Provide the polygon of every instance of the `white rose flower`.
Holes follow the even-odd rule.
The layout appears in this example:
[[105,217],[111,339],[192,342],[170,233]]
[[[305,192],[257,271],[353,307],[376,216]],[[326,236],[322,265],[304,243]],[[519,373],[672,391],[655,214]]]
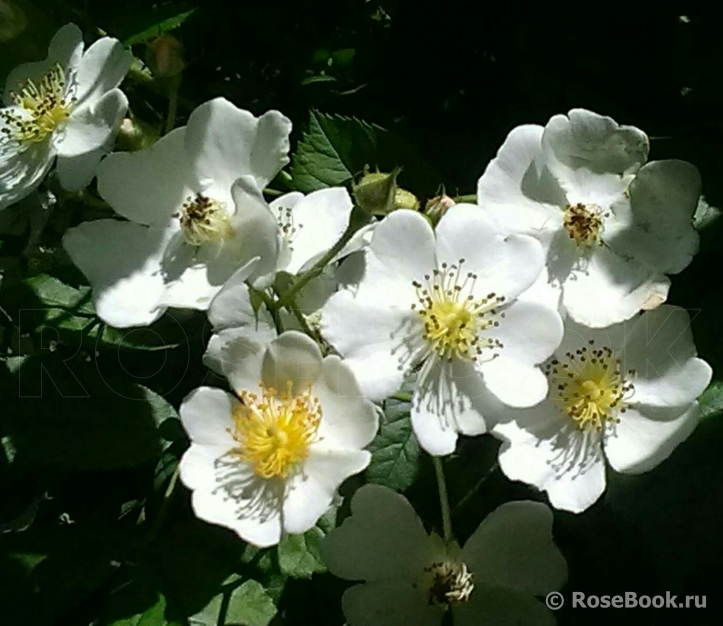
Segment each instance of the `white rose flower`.
[[691,221],[701,192],[700,174],[692,164],[675,160],[655,161],[645,164],[649,148],[648,138],[642,131],[630,126],[620,126],[611,119],[582,109],[574,109],[567,115],[555,115],[546,126],[524,125],[511,131],[495,158],[491,161],[478,183],[478,201],[506,230],[537,236],[546,248],[550,280],[562,293],[562,304],[575,321],[593,327],[602,327],[628,319],[640,310],[653,308],[666,300],[670,282],[665,275],[679,273],[689,264],[698,247],[698,238]]
[[92,179],[106,144],[115,134],[127,109],[127,99],[118,87],[130,67],[131,57],[118,40],[107,37],[98,40],[85,51],[80,29],[75,24],[67,24],[58,31],[49,44],[46,60],[19,65],[9,75],[5,83],[4,108],[0,110],[0,210],[28,195],[39,186],[52,165],[57,159],[57,175],[62,186],[69,190],[80,190]]
[[168,306],[204,309],[230,276],[247,263],[254,262],[253,281],[275,272],[280,244],[280,229],[260,192],[288,161],[290,120],[273,110],[257,118],[220,97],[198,106],[190,116],[186,127],[175,129],[149,149],[132,153],[114,153],[104,160],[98,172],[98,193],[129,222],[110,219],[87,222],[67,232],[63,240],[66,250],[91,283],[99,316],[112,326],[125,327],[149,324],[159,318]]
[[408,372],[418,369],[417,384],[412,403],[412,424],[422,446],[434,456],[453,452],[458,434],[477,435],[486,431],[485,413],[497,399],[516,407],[535,405],[547,395],[547,381],[537,365],[550,356],[562,338],[562,322],[557,312],[543,304],[516,299],[536,280],[543,266],[543,248],[535,239],[522,235],[501,236],[486,213],[476,206],[457,204],[443,216],[435,232],[421,215],[411,210],[396,210],[377,225],[366,255],[364,273],[358,285],[335,293],[322,310],[321,327],[324,337],[343,355],[358,379],[362,391],[372,400],[381,401],[397,390]]
[[528,501],[509,502],[499,507],[486,518],[461,549],[448,546],[436,535],[428,536],[419,517],[406,499],[388,488],[376,485],[365,485],[356,492],[351,502],[351,516],[326,536],[321,545],[321,554],[331,573],[345,579],[365,582],[347,589],[342,599],[342,607],[349,626],[440,626],[446,612],[451,610],[455,626],[493,625],[498,626],[555,626],[554,616],[536,597],[561,588],[567,578],[567,565],[552,538],[552,512],[544,504]]
[[332,503],[339,485],[348,477],[365,469],[370,461],[370,453],[362,449],[371,442],[377,430],[378,418],[374,405],[362,397],[352,373],[337,356],[322,357],[317,345],[303,334],[289,330],[266,345],[250,337],[238,336],[236,341],[225,345],[219,357],[236,396],[219,389],[202,387],[192,392],[183,402],[179,414],[192,443],[180,462],[180,478],[192,492],[192,507],[199,518],[231,529],[248,542],[263,548],[278,543],[283,533],[302,533],[312,528]]
[[711,381],[711,366],[696,356],[688,312],[677,307],[663,305],[630,321],[603,329],[591,329],[568,321],[563,342],[545,367],[549,382],[549,396],[534,408],[517,411],[502,410],[502,419],[491,432],[503,440],[499,455],[501,469],[510,479],[523,481],[546,491],[553,507],[580,513],[596,502],[605,490],[605,457],[615,471],[634,474],[648,471],[666,459],[677,446],[688,437],[698,423],[700,412],[696,400]]

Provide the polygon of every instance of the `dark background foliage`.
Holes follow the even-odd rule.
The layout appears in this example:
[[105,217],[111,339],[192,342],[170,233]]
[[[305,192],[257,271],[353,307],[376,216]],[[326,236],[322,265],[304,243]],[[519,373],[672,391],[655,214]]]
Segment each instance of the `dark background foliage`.
[[[180,89],[178,124],[204,100],[221,95],[257,114],[276,107],[294,120],[294,145],[302,141],[311,110],[359,118],[391,131],[377,161],[351,159],[357,165],[407,165],[399,181],[425,199],[444,182],[449,193],[473,194],[479,176],[512,127],[524,123],[544,124],[552,115],[582,106],[643,129],[651,136],[651,158],[682,158],[697,164],[703,175],[705,200],[712,206],[723,206],[723,170],[719,148],[723,135],[723,50],[714,9],[683,14],[659,5],[557,9],[547,3],[419,2],[408,0],[349,0],[154,2],[150,0],[16,0],[29,22],[24,34],[0,46],[0,77],[19,62],[43,56],[46,43],[61,24],[75,20],[90,40],[101,30],[128,42],[138,58],[145,58],[147,42],[168,27],[185,48],[186,67]],[[276,624],[343,624],[339,598],[345,584],[322,572],[315,549],[324,527],[281,551],[253,551],[224,529],[211,527],[192,518],[186,490],[167,488],[178,456],[186,444],[174,413],[185,393],[210,378],[200,361],[208,331],[203,315],[174,311],[148,330],[120,333],[96,323],[84,281],[59,250],[59,237],[70,224],[108,213],[82,198],[65,198],[42,229],[21,219],[0,238],[2,352],[0,429],[0,624],[67,625],[267,624],[277,605]],[[558,615],[560,625],[610,623],[719,624],[723,614],[718,575],[723,564],[723,467],[720,387],[715,382],[704,398],[705,419],[693,435],[660,468],[640,477],[611,476],[605,497],[583,515],[555,514],[555,536],[571,567],[565,606]],[[446,467],[459,540],[465,540],[485,515],[505,500],[541,496],[504,479],[494,465],[496,444],[487,438],[463,441]],[[720,374],[723,363],[720,221],[701,228],[701,251],[689,268],[674,278],[670,301],[690,309],[698,350]],[[412,440],[403,406],[391,406],[366,479],[404,489],[430,527],[441,526],[433,471]],[[706,595],[706,609],[570,609],[570,592]],[[124,85],[137,118],[154,129],[165,116],[166,99],[158,84],[129,79]],[[393,151],[408,155],[404,162],[384,162]],[[363,479],[354,479],[343,488],[349,495]]]

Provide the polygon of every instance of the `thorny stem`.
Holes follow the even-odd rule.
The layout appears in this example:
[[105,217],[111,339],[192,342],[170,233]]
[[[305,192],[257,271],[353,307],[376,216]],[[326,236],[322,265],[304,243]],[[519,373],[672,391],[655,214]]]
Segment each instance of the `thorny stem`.
[[446,543],[450,543],[453,539],[450,508],[445,478],[442,462],[440,457],[434,456],[432,457],[436,475],[442,513],[443,532],[443,536]]

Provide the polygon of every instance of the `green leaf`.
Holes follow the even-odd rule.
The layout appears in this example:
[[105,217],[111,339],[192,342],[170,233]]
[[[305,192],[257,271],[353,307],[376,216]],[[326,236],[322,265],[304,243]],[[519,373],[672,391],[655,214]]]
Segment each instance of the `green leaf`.
[[113,32],[118,34],[125,46],[143,43],[181,26],[197,9],[195,3],[185,2],[164,2],[153,5],[149,10],[124,15],[118,19],[114,25]]
[[59,354],[27,357],[9,378],[8,389],[2,391],[5,425],[16,451],[15,464],[22,465],[59,467],[68,470],[110,469],[137,465],[158,457],[161,449],[158,425],[170,418],[176,419],[176,412],[165,400],[150,390],[122,376],[103,376],[97,365],[80,358],[63,359]]
[[294,578],[310,579],[314,573],[326,572],[327,568],[320,555],[320,545],[327,532],[336,525],[336,508],[327,512],[312,529],[303,534],[284,535],[278,546],[278,561],[282,573]]
[[54,276],[46,274],[39,274],[26,279],[24,283],[44,306],[64,308],[69,310],[76,314],[81,315],[91,316],[95,313],[91,298],[91,288],[86,286],[76,288],[66,284]]
[[701,418],[703,419],[720,414],[723,410],[723,382],[717,381],[713,381],[700,397],[699,401],[701,412]]
[[312,111],[308,125],[292,159],[291,172],[295,187],[301,191],[308,192],[332,186],[344,185],[368,166],[373,170],[391,171],[397,166],[404,168],[399,184],[412,186],[417,190],[433,192],[437,185],[438,178],[420,157],[415,147],[401,137],[394,135],[380,126],[352,118]]
[[275,604],[262,585],[254,580],[248,580],[239,586],[224,589],[222,593],[217,595],[197,614],[189,617],[188,621],[191,626],[266,626],[270,623],[277,611]]
[[382,419],[379,432],[368,448],[372,454],[372,459],[366,473],[369,482],[385,485],[397,491],[404,491],[413,483],[419,471],[420,463],[420,449],[412,429],[409,403],[388,399]]

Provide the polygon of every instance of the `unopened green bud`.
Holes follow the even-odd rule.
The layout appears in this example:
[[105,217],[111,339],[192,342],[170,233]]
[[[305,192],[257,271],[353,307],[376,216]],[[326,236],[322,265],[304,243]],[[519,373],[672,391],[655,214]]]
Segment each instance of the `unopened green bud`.
[[420,203],[416,196],[411,192],[399,187],[397,187],[395,191],[394,206],[395,209],[409,209],[417,211],[420,207]]
[[185,67],[183,47],[180,41],[169,34],[163,34],[148,44],[146,51],[146,63],[156,78],[168,78],[181,73]]
[[358,183],[353,186],[353,192],[357,205],[368,213],[375,215],[386,215],[395,209],[396,179],[400,171],[398,167],[390,173],[375,172],[371,173],[367,171]]
[[430,199],[426,204],[424,214],[429,217],[432,223],[436,225],[447,211],[456,204],[454,200],[445,194],[443,194]]

